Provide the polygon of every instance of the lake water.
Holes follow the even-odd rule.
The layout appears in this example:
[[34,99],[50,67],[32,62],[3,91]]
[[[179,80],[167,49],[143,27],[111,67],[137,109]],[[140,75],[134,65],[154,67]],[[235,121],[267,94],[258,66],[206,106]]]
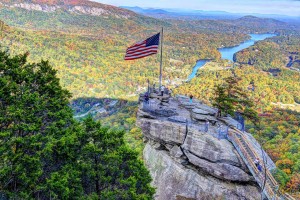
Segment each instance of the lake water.
[[[276,34],[250,34],[251,38],[251,39],[244,42],[237,46],[231,47],[220,48],[218,49],[221,54],[221,58],[224,59],[229,59],[227,60],[233,61],[233,57],[235,53],[242,50],[254,45],[255,42],[263,40],[271,37],[276,36]],[[187,80],[188,81],[189,81],[196,76],[198,69],[204,66],[206,63],[210,61],[211,60],[198,60],[196,64],[193,69],[192,73],[189,76]]]
[[222,48],[218,49],[222,56],[220,57],[223,59],[227,59],[231,61],[233,61],[233,57],[235,53],[247,48],[255,44],[255,42],[263,40],[270,37],[277,36],[274,34],[251,34],[250,33],[251,39],[244,42],[237,46],[231,47]]
[[198,69],[205,65],[206,63],[210,61],[211,60],[198,60],[192,71],[193,72],[189,75],[188,80],[189,81],[196,76]]

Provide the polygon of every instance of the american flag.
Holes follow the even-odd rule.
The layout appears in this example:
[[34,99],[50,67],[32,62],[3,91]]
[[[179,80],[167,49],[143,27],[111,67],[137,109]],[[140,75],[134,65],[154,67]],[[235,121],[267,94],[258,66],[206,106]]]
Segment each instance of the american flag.
[[157,34],[141,42],[137,43],[132,46],[128,47],[127,52],[126,50],[125,60],[132,60],[141,58],[152,55],[157,53],[159,44],[160,37],[160,33]]

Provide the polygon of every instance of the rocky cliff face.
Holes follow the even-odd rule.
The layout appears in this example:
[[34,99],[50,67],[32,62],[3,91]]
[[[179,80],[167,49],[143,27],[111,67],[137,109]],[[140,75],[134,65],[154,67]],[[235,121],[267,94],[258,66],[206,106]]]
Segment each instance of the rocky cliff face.
[[[202,199],[228,199],[232,200],[243,199],[250,199],[248,200],[260,199],[260,190],[254,179],[236,150],[232,144],[226,139],[218,139],[219,136],[215,134],[217,127],[225,127],[225,123],[217,120],[216,125],[208,128],[207,132],[203,130],[204,124],[200,122],[203,117],[197,116],[200,120],[194,126],[188,123],[194,121],[195,114],[200,115],[204,113],[212,121],[214,117],[209,114],[214,114],[213,109],[203,105],[189,104],[170,99],[170,101],[159,108],[144,107],[141,105],[137,115],[137,124],[142,130],[144,135],[146,146],[144,150],[144,160],[150,171],[153,178],[153,184],[157,189],[156,200]],[[155,111],[165,109],[166,114],[170,110],[174,110],[177,116],[170,116],[155,112]]]
[[10,0],[6,1],[7,0],[0,2],[0,6],[11,8],[20,8],[33,11],[49,12],[50,13],[55,12],[61,10],[69,12],[75,14],[87,15],[96,16],[113,16],[119,18],[123,18],[127,19],[135,15],[133,12],[123,9],[99,3],[93,2],[86,0],[77,0],[73,1],[67,0],[57,0],[51,1],[37,0],[33,1],[29,0],[16,0],[12,1]]
[[[177,159],[175,157],[170,155],[170,151],[157,149],[156,149],[154,144],[147,143],[147,144],[144,150],[144,158],[147,166],[151,173],[153,180],[153,184],[156,189],[156,194],[155,199],[160,200],[181,200],[185,199],[194,200],[211,200],[226,199],[230,200],[247,199],[260,199],[260,195],[258,187],[251,182],[245,183],[231,182],[216,178],[210,174],[208,174],[206,169],[202,170],[201,168],[186,162],[185,160]],[[211,169],[218,173],[213,165]],[[211,161],[206,161],[209,167]],[[181,154],[177,154],[178,157]]]

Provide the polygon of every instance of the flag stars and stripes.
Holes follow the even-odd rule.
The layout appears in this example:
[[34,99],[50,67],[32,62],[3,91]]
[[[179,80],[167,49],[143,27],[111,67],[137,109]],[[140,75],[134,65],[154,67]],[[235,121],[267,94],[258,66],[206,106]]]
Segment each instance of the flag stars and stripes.
[[126,52],[125,59],[126,60],[132,60],[141,58],[155,54],[158,52],[159,43],[160,37],[160,33],[157,34],[141,42],[135,44],[129,47]]

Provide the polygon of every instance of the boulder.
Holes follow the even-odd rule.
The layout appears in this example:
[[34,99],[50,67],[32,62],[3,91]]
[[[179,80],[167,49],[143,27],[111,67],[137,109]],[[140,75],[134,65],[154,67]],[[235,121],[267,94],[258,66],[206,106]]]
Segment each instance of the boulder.
[[155,119],[158,117],[154,115],[149,112],[143,111],[142,109],[138,109],[140,110],[137,112],[137,118],[142,118]]
[[173,145],[167,144],[164,145],[167,150],[171,151],[171,150],[173,147]]
[[194,109],[195,108],[197,104],[195,103],[185,102],[181,102],[180,106],[181,106],[189,110]]
[[175,144],[179,145],[183,144],[186,133],[186,125],[182,123],[173,123],[169,121],[162,121],[153,119],[139,118],[137,121],[137,126],[139,126],[142,130],[144,136],[148,138],[150,138],[162,143],[163,144],[170,144],[175,145]]
[[153,179],[152,185],[156,188],[155,200],[177,200],[181,199],[210,200],[218,199],[231,200],[237,200],[241,199],[248,200],[260,200],[260,192],[257,186],[246,182],[242,184],[226,181],[207,175],[202,174],[193,169],[185,167],[181,163],[177,162],[170,157],[166,151],[158,151],[151,147],[148,143],[145,147],[143,154],[145,163]]
[[183,154],[183,153],[179,146],[176,145],[174,146],[173,147],[170,151],[170,153],[171,157],[178,158],[180,158]]
[[202,159],[194,155],[187,151],[186,150],[185,154],[188,158],[189,162],[195,165],[195,166],[199,167],[199,169],[217,178],[227,181],[248,182],[254,179],[250,177],[250,176],[241,169],[232,165],[224,163],[216,163],[210,162],[204,159]]
[[196,108],[209,112],[210,115],[215,115],[216,114],[218,110],[214,108],[208,106],[204,104],[197,104]]
[[214,123],[218,121],[215,117],[209,115],[205,115],[201,114],[192,113],[192,116],[191,116],[193,120],[200,121],[206,121],[206,119],[211,122]]
[[201,109],[196,108],[192,110],[193,113],[203,115],[209,115],[210,113],[206,111]]
[[210,162],[215,163],[224,163],[239,167],[241,166],[241,162],[243,162],[244,161],[240,160],[236,153],[235,149],[229,141],[225,140],[219,140],[209,134],[198,132],[200,131],[193,130],[189,130],[185,141],[183,145],[182,146],[183,149],[188,151],[200,158],[207,160]]
[[173,122],[180,123],[186,123],[187,122],[187,118],[186,118],[179,116],[172,116],[168,118],[168,120]]
[[158,150],[163,149],[164,149],[160,143],[156,143],[152,145],[153,147],[154,148]]
[[231,117],[223,117],[219,119],[221,121],[228,125],[228,126],[232,128],[235,128],[242,125]]

